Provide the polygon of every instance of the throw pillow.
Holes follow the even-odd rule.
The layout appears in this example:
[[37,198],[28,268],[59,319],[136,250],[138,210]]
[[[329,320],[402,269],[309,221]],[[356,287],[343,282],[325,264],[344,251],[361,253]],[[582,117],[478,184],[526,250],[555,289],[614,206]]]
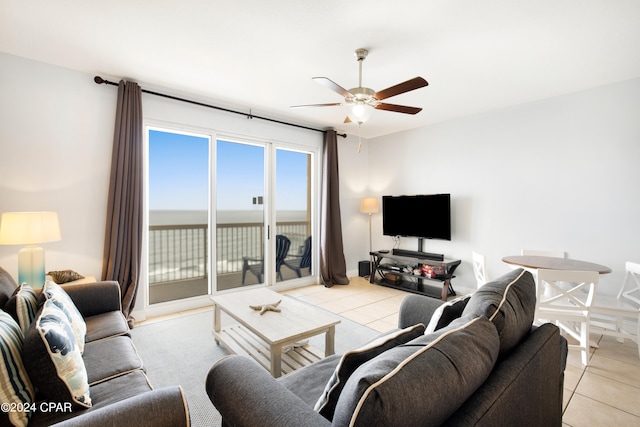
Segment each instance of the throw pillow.
[[24,283],[17,288],[7,303],[5,309],[18,323],[24,335],[27,331],[34,318],[37,310],[37,299],[34,291],[28,284]]
[[410,341],[423,334],[425,329],[423,324],[417,324],[398,331],[393,332],[380,337],[373,341],[357,349],[346,352],[341,359],[334,371],[321,396],[316,403],[314,409],[330,421],[333,417],[334,411],[342,390],[351,375],[360,365],[386,351],[399,345]]
[[47,273],[53,280],[56,284],[61,284],[81,279],[85,277],[72,270],[61,270],[59,271],[51,271]]
[[489,376],[498,357],[499,339],[494,325],[485,317],[466,317],[455,320],[447,327],[434,333],[422,336],[406,344],[398,346],[385,352],[359,367],[352,375],[345,386],[336,408],[332,424],[356,426],[389,425],[414,426],[421,425],[440,425],[458,409]]
[[91,403],[87,373],[76,339],[66,314],[54,300],[46,300],[26,334],[24,348],[24,363],[34,386],[41,392],[46,399],[58,402],[70,402],[83,407],[91,407]]
[[536,289],[534,279],[531,273],[522,269],[516,269],[484,285],[472,295],[463,312],[463,316],[469,314],[488,317],[497,328],[500,339],[500,357],[508,354],[530,331],[534,319],[536,302]]
[[461,317],[463,311],[470,298],[470,295],[466,295],[444,303],[435,310],[425,331],[425,334],[431,333],[448,325],[454,320]]
[[64,312],[72,328],[81,353],[82,354],[84,349],[86,334],[86,324],[82,316],[69,296],[64,290],[64,289],[52,281],[46,281],[42,291],[42,294],[46,300],[51,300]]
[[[0,402],[4,405],[15,405],[19,407],[24,407],[33,403],[35,394],[34,389],[24,366],[22,358],[24,337],[20,327],[10,315],[0,310]],[[0,415],[0,425],[22,427],[28,424],[31,412],[27,411],[11,411],[1,410]]]

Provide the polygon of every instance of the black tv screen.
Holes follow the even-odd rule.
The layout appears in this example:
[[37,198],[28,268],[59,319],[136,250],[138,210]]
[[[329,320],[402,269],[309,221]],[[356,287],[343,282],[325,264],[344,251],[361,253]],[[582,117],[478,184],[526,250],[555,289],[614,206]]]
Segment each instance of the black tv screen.
[[434,239],[451,240],[450,194],[436,194],[432,195],[394,196],[382,196],[383,234],[393,236],[402,236]]

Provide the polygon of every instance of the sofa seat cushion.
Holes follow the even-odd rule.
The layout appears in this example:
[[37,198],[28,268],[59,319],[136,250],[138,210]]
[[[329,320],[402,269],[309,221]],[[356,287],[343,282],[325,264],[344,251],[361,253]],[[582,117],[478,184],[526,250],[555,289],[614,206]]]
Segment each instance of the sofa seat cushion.
[[94,405],[90,408],[75,408],[71,411],[53,411],[45,412],[39,411],[34,413],[29,426],[49,426],[55,423],[106,407],[129,398],[153,390],[145,374],[141,370],[137,370],[121,376],[91,386],[90,391]]
[[435,333],[424,335],[406,344],[390,349],[359,367],[352,375],[341,393],[332,422],[335,426],[420,425],[441,425],[488,377],[497,359],[499,348],[499,338],[494,325],[485,317],[475,317],[468,316],[456,320],[447,327]]
[[516,269],[491,282],[485,284],[472,295],[463,312],[463,316],[470,314],[477,316],[486,316],[494,323],[500,337],[500,357],[505,356],[530,332],[535,313],[536,297],[536,288],[534,279],[531,273],[522,269]]
[[22,330],[23,334],[25,334],[35,317],[37,310],[37,298],[35,292],[28,284],[24,283],[17,288],[5,305],[5,309],[16,321]]
[[83,357],[90,386],[128,373],[135,370],[143,369],[143,364],[130,338],[126,336],[116,336],[86,343]]
[[311,364],[301,369],[296,370],[279,378],[278,381],[286,388],[306,403],[310,407],[314,406],[323,392],[336,367],[341,359],[341,355],[334,354]]
[[346,352],[341,358],[326,386],[313,408],[330,421],[333,417],[335,407],[339,399],[340,394],[349,378],[358,367],[386,351],[397,346],[408,342],[424,334],[425,328],[424,324],[418,324],[383,335],[364,345],[356,349]]
[[[34,401],[35,392],[23,363],[23,348],[24,338],[21,328],[9,314],[0,309],[0,403],[22,407],[30,405]],[[1,410],[0,415],[0,426],[26,426],[29,420],[30,411],[13,411]]]
[[34,386],[39,390],[46,399],[58,402],[69,402],[75,405],[86,407],[91,407],[91,401],[86,370],[79,347],[65,311],[59,306],[55,300],[47,300],[42,306],[25,337],[23,358],[26,369]]
[[90,316],[85,318],[85,323],[87,327],[86,342],[90,342],[113,336],[128,335],[130,331],[129,327],[123,315],[120,311],[110,311],[98,315]]

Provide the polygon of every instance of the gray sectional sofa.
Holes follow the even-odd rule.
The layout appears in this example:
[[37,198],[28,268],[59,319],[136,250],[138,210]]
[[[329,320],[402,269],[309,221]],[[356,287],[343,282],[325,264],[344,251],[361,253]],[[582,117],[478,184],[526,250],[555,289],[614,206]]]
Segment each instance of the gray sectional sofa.
[[187,426],[191,423],[183,390],[178,386],[154,389],[145,374],[143,364],[129,335],[129,328],[121,311],[119,286],[117,282],[109,281],[87,284],[54,285],[49,281],[42,290],[34,291],[23,285],[19,286],[7,272],[0,268],[0,351],[6,355],[0,365],[3,403],[10,402],[9,410],[0,412],[0,425],[17,426],[103,426],[107,425],[164,426]]
[[471,295],[447,302],[412,294],[405,297],[400,309],[398,330],[382,336],[367,345],[341,355],[334,355],[278,379],[273,378],[250,358],[236,355],[227,356],[214,364],[207,375],[206,387],[209,396],[228,426],[374,426],[444,425],[451,426],[560,426],[562,422],[562,396],[567,343],[553,324],[532,326],[535,307],[535,284],[531,274],[519,268],[485,285]]

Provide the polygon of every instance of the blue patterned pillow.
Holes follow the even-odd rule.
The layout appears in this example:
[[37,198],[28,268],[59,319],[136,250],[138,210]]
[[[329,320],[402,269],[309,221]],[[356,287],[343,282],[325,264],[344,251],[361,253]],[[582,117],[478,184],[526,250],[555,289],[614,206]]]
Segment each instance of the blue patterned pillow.
[[[26,406],[34,402],[34,389],[24,366],[22,358],[23,350],[23,334],[19,326],[9,314],[0,310],[0,403],[19,406]],[[16,426],[27,426],[29,419],[30,411],[0,411],[0,425]]]
[[426,327],[422,324],[418,324],[382,336],[363,346],[357,349],[346,352],[342,357],[319,399],[316,403],[314,409],[330,421],[333,417],[336,405],[340,397],[342,390],[352,374],[361,365],[388,350],[397,346],[408,342],[422,335]]
[[35,317],[37,309],[37,299],[34,291],[28,284],[24,283],[14,290],[14,292],[6,304],[5,309],[16,321],[22,330],[23,334],[25,334]]
[[85,339],[86,335],[86,325],[84,319],[67,293],[57,284],[50,280],[45,283],[42,292],[45,298],[54,302],[66,315],[70,323],[81,354],[84,352]]
[[74,403],[83,407],[91,407],[87,372],[77,342],[70,324],[67,315],[54,300],[46,300],[25,337],[24,352],[24,362],[28,373],[35,387],[40,390],[45,398],[52,401]]

